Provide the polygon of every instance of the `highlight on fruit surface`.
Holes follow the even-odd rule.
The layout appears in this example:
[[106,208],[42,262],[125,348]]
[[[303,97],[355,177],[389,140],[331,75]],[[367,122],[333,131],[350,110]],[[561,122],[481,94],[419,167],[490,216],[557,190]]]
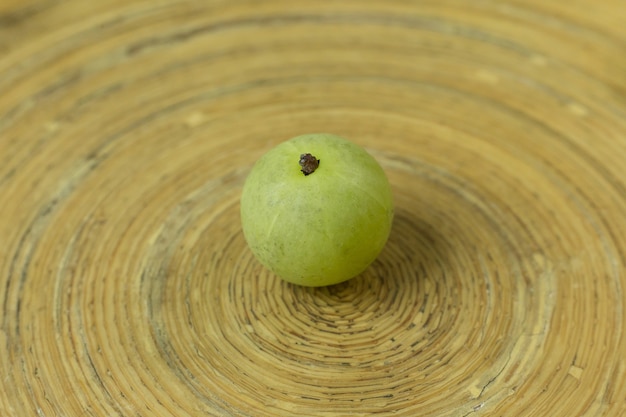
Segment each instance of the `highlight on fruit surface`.
[[302,135],[281,143],[261,157],[256,163],[246,179],[241,196],[241,219],[244,236],[251,250],[259,261],[285,281],[304,286],[324,286],[343,282],[363,272],[379,255],[389,236],[393,219],[393,204],[391,188],[383,170],[376,160],[363,148],[343,138],[331,134],[319,133]]

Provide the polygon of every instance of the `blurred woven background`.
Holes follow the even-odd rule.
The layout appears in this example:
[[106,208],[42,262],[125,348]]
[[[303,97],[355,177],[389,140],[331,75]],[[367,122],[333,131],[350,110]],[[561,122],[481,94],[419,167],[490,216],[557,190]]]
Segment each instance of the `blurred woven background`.
[[[624,416],[626,411],[626,4],[621,0],[579,1],[237,1],[30,1],[2,0],[0,7],[0,410],[1,416],[358,416]],[[362,275],[335,287],[312,289],[289,286],[262,268],[247,249],[239,222],[239,193],[254,160],[277,143],[299,134],[319,131],[338,133],[367,148],[386,170],[394,191],[396,216],[391,238],[378,260]]]

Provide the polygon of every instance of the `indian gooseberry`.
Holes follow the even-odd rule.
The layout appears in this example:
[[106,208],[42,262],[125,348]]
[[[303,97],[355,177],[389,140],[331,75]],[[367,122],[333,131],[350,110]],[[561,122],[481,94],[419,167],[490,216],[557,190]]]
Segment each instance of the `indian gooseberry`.
[[392,192],[387,177],[378,162],[363,148],[336,135],[319,133],[301,135],[281,143],[261,157],[253,167],[246,180],[241,194],[241,218],[244,235],[251,250],[259,261],[278,276],[291,283],[307,286],[322,286],[336,284],[354,277],[364,271],[379,255],[389,236],[393,218]]

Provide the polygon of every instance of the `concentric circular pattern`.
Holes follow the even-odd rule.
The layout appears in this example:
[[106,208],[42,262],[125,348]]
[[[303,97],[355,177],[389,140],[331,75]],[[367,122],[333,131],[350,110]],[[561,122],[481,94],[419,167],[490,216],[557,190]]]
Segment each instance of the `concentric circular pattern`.
[[[626,9],[620,1],[345,1],[103,1],[4,0],[0,6],[0,376],[1,416],[332,416],[377,414],[403,416],[617,416],[626,414]],[[315,131],[333,132],[365,146],[385,168],[395,193],[396,216],[390,240],[378,260],[362,276],[332,287],[306,288],[287,284],[261,267],[246,246],[239,221],[239,197],[245,177],[258,157],[284,139]]]

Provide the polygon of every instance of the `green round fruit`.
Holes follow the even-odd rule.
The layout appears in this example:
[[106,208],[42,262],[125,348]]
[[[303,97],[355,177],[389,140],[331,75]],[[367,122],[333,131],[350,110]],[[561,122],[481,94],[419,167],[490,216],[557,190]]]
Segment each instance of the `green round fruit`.
[[376,160],[361,147],[335,135],[327,134],[308,134],[293,138],[276,146],[257,161],[245,182],[241,198],[241,218],[244,235],[250,248],[261,263],[288,282],[306,286],[325,286],[345,281],[363,272],[377,257],[388,239],[393,219],[392,191],[384,172]]

